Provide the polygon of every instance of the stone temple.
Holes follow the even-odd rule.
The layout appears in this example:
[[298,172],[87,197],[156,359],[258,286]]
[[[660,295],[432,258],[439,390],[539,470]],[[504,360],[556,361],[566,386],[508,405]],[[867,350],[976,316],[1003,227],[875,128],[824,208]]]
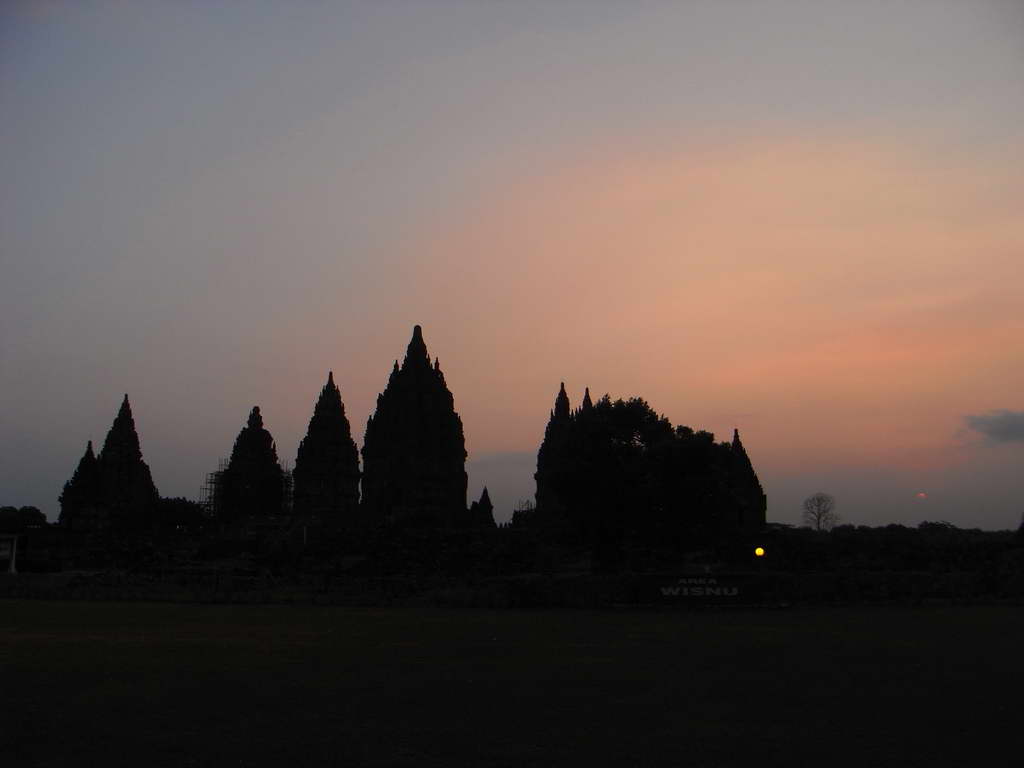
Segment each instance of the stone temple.
[[110,530],[120,532],[148,530],[154,523],[156,505],[159,497],[148,466],[143,459],[139,439],[128,398],[126,393],[98,457],[94,455],[91,440],[72,478],[68,481],[60,498],[61,508],[60,523],[73,530],[86,531]]
[[284,497],[284,480],[272,434],[265,429],[260,408],[256,405],[251,411],[246,424],[236,439],[227,468],[224,472],[218,492],[217,505],[222,522],[231,522],[248,517],[264,517],[281,514]]
[[466,453],[463,426],[437,360],[431,363],[420,326],[416,325],[401,366],[396,361],[385,390],[378,397],[376,411],[368,421],[364,440],[362,488],[364,515],[370,524],[454,527],[464,525],[467,513],[467,474],[465,470]]
[[340,391],[334,381],[333,372],[329,372],[328,379],[321,392],[308,427],[307,433],[299,445],[293,476],[295,514],[314,516],[325,521],[343,525],[353,523],[357,517],[359,502],[359,481],[360,477],[358,451],[352,436]]

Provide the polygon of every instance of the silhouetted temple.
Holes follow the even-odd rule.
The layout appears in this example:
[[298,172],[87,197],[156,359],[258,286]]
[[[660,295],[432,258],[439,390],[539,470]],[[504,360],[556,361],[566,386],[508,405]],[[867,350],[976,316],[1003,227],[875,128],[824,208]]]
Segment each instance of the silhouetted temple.
[[148,466],[143,460],[139,441],[127,394],[126,394],[105,440],[99,457],[94,457],[91,440],[74,474],[66,485],[60,499],[61,506],[60,521],[74,530],[93,531],[109,529],[120,531],[144,530],[153,525],[158,495]]
[[102,504],[101,479],[98,461],[93,451],[91,439],[72,477],[65,485],[59,498],[60,508],[59,524],[75,531],[93,531],[105,527],[107,523]]
[[226,523],[245,517],[276,515],[282,513],[285,487],[284,475],[279,463],[273,437],[264,427],[259,406],[254,406],[251,411],[247,424],[241,431],[236,439],[228,465],[221,476],[216,503],[218,517]]
[[747,453],[741,442],[738,429],[734,429],[731,454],[732,464],[729,474],[732,485],[731,491],[736,503],[736,526],[743,533],[754,534],[762,530],[766,522],[767,499]]
[[480,499],[472,503],[468,512],[468,522],[471,527],[478,528],[495,528],[495,523],[493,512],[493,506],[487,488],[484,486]]
[[293,473],[294,512],[298,515],[313,515],[339,522],[353,522],[358,511],[360,474],[358,452],[351,435],[350,425],[346,415],[340,392],[330,372],[317,402],[305,437],[300,443]]
[[141,448],[127,394],[107,435],[98,460],[102,484],[104,502],[116,527],[145,528],[151,524],[159,495],[153,481],[149,467],[142,458]]
[[[130,549],[120,534],[147,534],[155,541],[210,535],[212,552],[253,545],[276,557],[316,557],[337,567],[351,555],[368,558],[354,567],[367,572],[422,572],[467,573],[469,569],[492,567],[487,558],[500,553],[501,567],[550,568],[558,563],[603,572],[650,572],[678,567],[681,555],[736,543],[763,532],[767,500],[737,429],[730,442],[716,443],[711,433],[673,425],[640,398],[613,401],[607,394],[595,403],[586,389],[579,407],[574,409],[562,382],[536,459],[536,505],[523,504],[499,534],[488,488],[468,507],[464,428],[438,361],[430,359],[420,326],[416,325],[402,363],[396,362],[367,426],[362,451],[362,470],[339,388],[330,371],[315,404],[292,474],[281,468],[272,434],[265,428],[259,406],[253,407],[233,446],[230,459],[207,477],[202,505],[183,499],[160,499],[142,454],[127,395],[97,456],[90,442],[62,493],[60,522],[72,541],[83,544],[83,562],[103,562],[104,545],[110,558]],[[77,535],[108,531],[116,536]]]
[[[544,509],[549,518],[562,515],[566,507],[555,488],[561,485],[561,477],[564,473],[568,462],[568,442],[573,417],[568,396],[562,382],[549,418],[544,437],[538,453],[537,470],[534,476],[536,483],[536,507]],[[589,388],[587,394],[589,402]]]
[[448,389],[437,359],[431,364],[420,326],[416,325],[401,368],[396,361],[386,388],[378,397],[376,411],[368,420],[364,441],[362,490],[364,511],[369,522],[404,523],[447,526],[458,526],[466,517],[467,475],[465,469],[466,455],[462,422],[454,407],[453,395]]
[[713,434],[682,426],[674,427],[639,398],[612,402],[607,395],[594,405],[587,391],[580,409],[572,411],[563,383],[556,398],[537,458],[537,508],[533,520],[546,527],[557,529],[561,541],[583,543],[611,567],[631,553],[642,563],[667,557],[701,543],[760,531],[765,524],[766,499],[737,431],[731,443],[715,443]]

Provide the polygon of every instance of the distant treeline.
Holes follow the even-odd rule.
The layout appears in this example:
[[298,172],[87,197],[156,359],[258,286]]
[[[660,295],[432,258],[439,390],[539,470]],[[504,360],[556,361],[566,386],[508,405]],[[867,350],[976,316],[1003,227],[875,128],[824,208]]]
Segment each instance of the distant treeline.
[[961,529],[947,522],[924,522],[914,527],[893,524],[877,527],[840,525],[827,532],[775,524],[769,524],[761,538],[765,543],[767,566],[801,572],[843,570],[876,571],[913,571],[939,573],[964,571],[997,573],[1024,566],[1024,527],[1015,531],[988,531],[977,529]]

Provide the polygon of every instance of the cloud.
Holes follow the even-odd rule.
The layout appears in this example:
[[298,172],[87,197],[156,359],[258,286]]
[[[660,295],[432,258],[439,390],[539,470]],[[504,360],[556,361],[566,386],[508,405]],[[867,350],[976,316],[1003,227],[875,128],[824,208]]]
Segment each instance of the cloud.
[[1024,442],[1024,411],[1014,411],[1003,409],[998,409],[982,415],[966,415],[965,420],[969,428],[976,431],[997,442]]

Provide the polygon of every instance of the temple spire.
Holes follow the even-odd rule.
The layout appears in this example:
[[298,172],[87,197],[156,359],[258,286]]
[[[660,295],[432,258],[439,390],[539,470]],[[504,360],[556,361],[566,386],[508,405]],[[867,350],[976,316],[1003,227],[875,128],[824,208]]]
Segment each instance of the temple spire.
[[568,419],[570,416],[570,403],[565,388],[564,382],[561,382],[559,393],[556,398],[555,405],[552,415],[552,419]]
[[493,513],[493,506],[487,488],[485,486],[479,500],[472,503],[470,509],[470,524],[475,527],[495,528],[495,523]]
[[421,326],[415,325],[401,368],[393,371],[385,389],[378,397],[376,411],[368,421],[362,448],[363,472],[361,485],[362,509],[368,523],[442,527],[461,524],[466,517],[466,501],[465,442],[462,423],[454,407],[454,399],[440,370],[439,362],[429,358]]
[[254,406],[252,409],[248,418],[247,426],[252,429],[263,429],[263,422],[259,406]]
[[589,387],[585,388],[585,392],[583,400],[581,404],[581,412],[592,411],[593,405],[589,391]]
[[120,456],[120,460],[136,461],[141,459],[141,449],[127,393],[125,394],[117,414],[107,435],[100,456],[101,460],[105,454],[108,459],[112,459],[116,455]]
[[306,435],[300,442],[293,472],[293,510],[296,515],[315,515],[326,521],[344,525],[354,522],[359,502],[359,476],[358,453],[352,437],[340,391],[335,382],[332,370],[314,406]]
[[64,526],[86,529],[98,525],[96,517],[98,509],[102,504],[101,478],[99,464],[93,450],[92,441],[88,440],[86,449],[71,478],[64,486],[63,491],[59,498],[60,508],[59,523]]
[[284,488],[282,471],[279,464],[273,437],[265,428],[259,406],[253,406],[245,426],[236,438],[228,464],[222,478],[221,497],[222,501],[218,514],[222,522],[230,522],[241,517],[277,515],[281,513]]
[[123,529],[148,527],[152,522],[158,495],[148,465],[143,461],[140,444],[128,397],[126,393],[97,458],[101,479],[103,508],[111,526]]
[[429,368],[430,364],[429,355],[422,334],[422,329],[420,325],[414,325],[413,334],[408,346],[405,358],[402,365],[403,370],[407,366],[411,364],[419,366],[424,365]]

